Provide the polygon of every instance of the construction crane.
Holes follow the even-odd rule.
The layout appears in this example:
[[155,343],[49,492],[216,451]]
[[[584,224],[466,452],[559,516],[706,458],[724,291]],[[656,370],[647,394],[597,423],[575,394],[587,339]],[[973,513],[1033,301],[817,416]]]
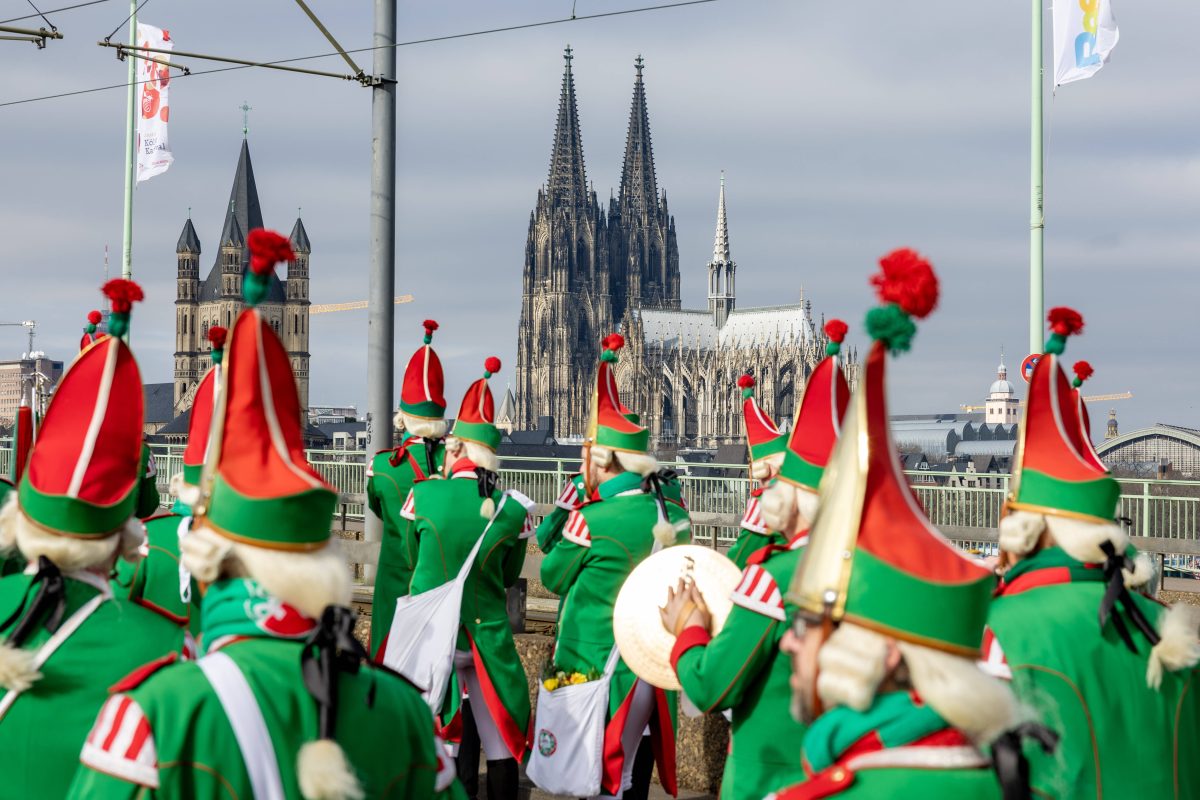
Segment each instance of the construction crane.
[[[310,305],[309,310],[310,315],[335,312],[364,309],[368,307],[368,301],[364,300],[350,302]],[[394,305],[406,304],[413,301],[413,296],[410,294],[394,297]]]
[[28,329],[29,345],[27,353],[32,354],[34,350],[34,339],[37,321],[31,320],[25,320],[16,322],[0,322],[0,326],[20,326]]
[[[1085,396],[1081,399],[1088,403],[1095,402],[1105,402],[1132,399],[1134,395],[1131,392],[1127,391],[1122,393],[1105,394]],[[982,405],[975,405],[961,404],[960,409],[966,412],[973,412],[985,410],[986,406]],[[1024,405],[1023,399],[1020,404]]]

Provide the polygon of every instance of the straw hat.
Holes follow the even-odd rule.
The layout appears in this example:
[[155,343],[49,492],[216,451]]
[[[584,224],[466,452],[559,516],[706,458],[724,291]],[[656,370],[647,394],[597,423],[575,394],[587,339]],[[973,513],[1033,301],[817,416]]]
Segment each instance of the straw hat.
[[638,677],[659,688],[673,690],[681,689],[669,657],[676,637],[664,629],[657,610],[666,603],[668,587],[674,587],[681,577],[690,576],[697,586],[712,616],[712,631],[713,636],[723,627],[732,607],[731,595],[741,581],[741,572],[729,558],[707,547],[694,545],[679,545],[664,549],[648,558],[635,568],[621,588],[614,607],[613,624],[615,639],[622,659]]

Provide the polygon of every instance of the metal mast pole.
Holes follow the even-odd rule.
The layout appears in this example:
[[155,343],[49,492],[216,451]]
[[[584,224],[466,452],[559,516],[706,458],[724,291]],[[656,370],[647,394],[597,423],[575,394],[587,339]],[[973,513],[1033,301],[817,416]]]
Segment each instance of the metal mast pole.
[[1043,331],[1044,289],[1043,263],[1044,256],[1043,140],[1043,13],[1042,0],[1032,0],[1031,119],[1031,176],[1030,239],[1030,336],[1029,353],[1041,353],[1044,343]]
[[[391,447],[394,369],[395,207],[396,166],[395,161],[396,137],[396,0],[375,0],[374,71],[375,83],[372,89],[372,166],[370,222],[371,256],[368,293],[367,401],[368,454]],[[377,542],[382,536],[381,522],[368,512],[364,521],[364,539]]]
[[[132,249],[134,172],[135,168],[136,102],[135,95],[138,59],[128,56],[127,120],[124,201],[124,222],[122,268],[122,278],[132,279]],[[130,0],[131,14],[129,22],[129,43],[133,46],[137,46],[137,0]]]

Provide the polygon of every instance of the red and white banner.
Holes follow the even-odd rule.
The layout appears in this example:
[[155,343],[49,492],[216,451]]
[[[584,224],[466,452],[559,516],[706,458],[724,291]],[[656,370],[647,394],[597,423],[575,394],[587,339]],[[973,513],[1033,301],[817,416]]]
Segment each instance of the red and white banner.
[[[141,182],[166,171],[174,160],[169,148],[168,135],[169,106],[168,101],[169,69],[166,65],[143,59],[138,59],[138,91],[136,145],[137,168],[136,181]],[[137,27],[137,41],[139,46],[165,50],[174,49],[169,31],[138,22]],[[169,62],[169,54],[149,52],[148,56]]]

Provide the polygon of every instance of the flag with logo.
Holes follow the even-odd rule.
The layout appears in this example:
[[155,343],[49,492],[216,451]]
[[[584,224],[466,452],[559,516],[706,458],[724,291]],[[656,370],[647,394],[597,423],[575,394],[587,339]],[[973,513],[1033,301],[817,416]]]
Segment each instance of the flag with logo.
[[[168,131],[169,105],[168,101],[169,69],[168,65],[142,58],[138,58],[138,91],[136,141],[137,169],[136,180],[140,182],[165,172],[174,160],[169,148]],[[172,50],[173,46],[169,31],[138,22],[137,27],[137,42],[139,46],[159,50]],[[146,53],[149,57],[162,61],[169,61],[170,56],[165,53]]]
[[1053,0],[1053,26],[1055,70],[1054,81],[1056,86],[1088,78],[1101,69],[1118,42],[1119,34],[1110,0]]

